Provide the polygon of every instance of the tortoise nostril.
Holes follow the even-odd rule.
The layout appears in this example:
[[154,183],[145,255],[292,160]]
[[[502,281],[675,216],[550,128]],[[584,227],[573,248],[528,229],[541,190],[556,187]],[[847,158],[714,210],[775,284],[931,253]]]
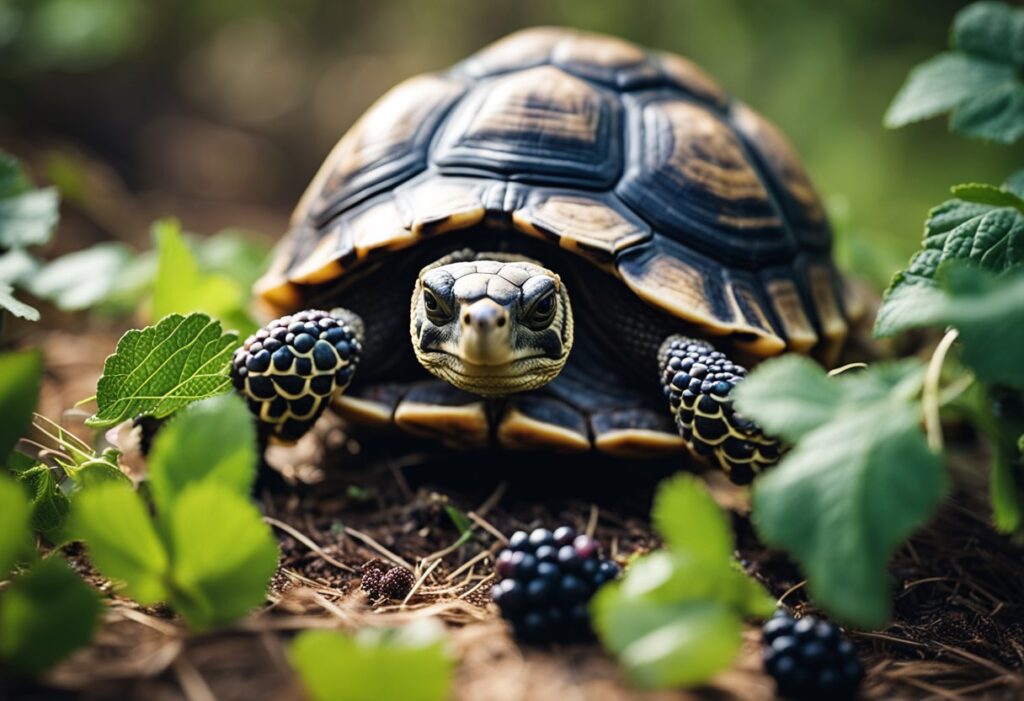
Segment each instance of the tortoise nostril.
[[463,319],[463,323],[467,325],[471,324],[471,316],[468,312],[464,314]]
[[506,318],[503,316],[497,320],[497,325],[499,328],[504,326],[506,323]]

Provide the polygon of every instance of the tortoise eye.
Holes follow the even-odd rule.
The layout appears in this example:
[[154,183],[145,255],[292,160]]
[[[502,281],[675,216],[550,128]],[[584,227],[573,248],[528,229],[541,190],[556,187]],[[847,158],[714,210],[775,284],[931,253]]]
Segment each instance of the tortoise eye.
[[424,289],[423,294],[423,303],[425,311],[432,321],[438,321],[443,322],[447,320],[449,314],[436,295],[428,289]]
[[554,290],[537,301],[530,310],[527,320],[528,325],[534,328],[541,329],[547,327],[553,318],[556,305]]

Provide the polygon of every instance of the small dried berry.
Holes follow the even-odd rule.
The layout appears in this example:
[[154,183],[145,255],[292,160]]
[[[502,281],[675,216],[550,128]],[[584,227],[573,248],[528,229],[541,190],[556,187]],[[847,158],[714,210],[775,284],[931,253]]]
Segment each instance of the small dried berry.
[[381,586],[383,575],[382,571],[377,569],[369,569],[364,572],[361,579],[361,589],[367,593],[372,599],[380,598],[381,594]]
[[412,589],[415,582],[413,573],[403,567],[393,567],[386,572],[381,579],[380,588],[382,594],[387,597],[394,599],[404,599]]

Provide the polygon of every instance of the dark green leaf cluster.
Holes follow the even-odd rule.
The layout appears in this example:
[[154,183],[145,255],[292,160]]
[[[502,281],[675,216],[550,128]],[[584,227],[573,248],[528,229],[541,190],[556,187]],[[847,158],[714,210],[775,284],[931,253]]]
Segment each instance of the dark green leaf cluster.
[[604,646],[616,656],[634,682],[649,689],[702,683],[729,664],[740,648],[743,616],[769,616],[775,606],[760,586],[741,571],[732,559],[733,541],[725,514],[713,501],[705,486],[692,476],[682,474],[659,486],[652,513],[653,523],[669,548],[636,559],[630,564],[622,580],[603,586],[590,603],[593,624]]
[[950,128],[954,131],[972,137],[1002,143],[1013,143],[1024,134],[1024,82],[1021,77],[1024,69],[1024,10],[999,2],[977,2],[963,9],[955,18],[951,34],[952,49],[938,55],[915,68],[895,98],[885,117],[886,126],[897,127],[951,111]]

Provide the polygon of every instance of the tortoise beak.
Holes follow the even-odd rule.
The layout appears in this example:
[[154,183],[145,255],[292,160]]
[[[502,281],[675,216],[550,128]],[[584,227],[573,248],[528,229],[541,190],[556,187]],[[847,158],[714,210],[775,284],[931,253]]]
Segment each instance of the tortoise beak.
[[513,358],[508,310],[490,298],[484,298],[465,305],[460,309],[460,354],[464,361],[476,365],[487,366],[508,364]]

